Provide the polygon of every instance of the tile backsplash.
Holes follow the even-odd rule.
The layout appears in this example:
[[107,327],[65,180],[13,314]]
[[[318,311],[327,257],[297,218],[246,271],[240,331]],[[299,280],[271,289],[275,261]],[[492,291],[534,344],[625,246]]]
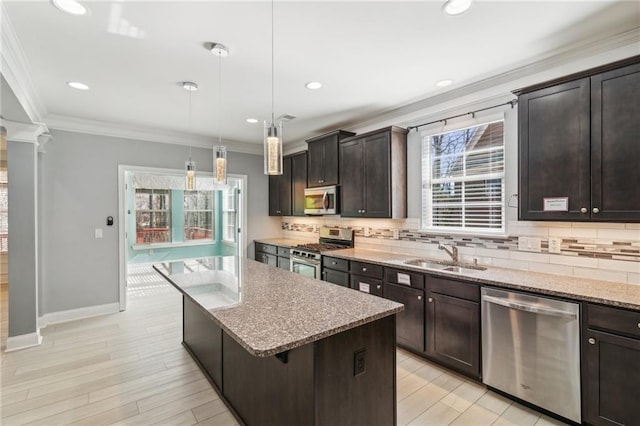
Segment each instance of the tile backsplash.
[[[437,248],[439,243],[457,246],[462,260],[471,261],[475,258],[482,264],[542,272],[629,283],[640,285],[640,224],[543,222],[521,222],[515,221],[508,223],[508,236],[492,236],[452,235],[435,233],[419,229],[419,219],[388,220],[384,219],[349,219],[337,217],[286,217],[281,220],[284,237],[304,240],[317,239],[317,229],[322,226],[350,227],[354,230],[356,247],[400,253],[422,257],[447,258],[446,254]],[[519,237],[532,237],[540,240],[540,252],[521,251],[518,245]],[[549,237],[560,239],[560,253],[549,253]]]

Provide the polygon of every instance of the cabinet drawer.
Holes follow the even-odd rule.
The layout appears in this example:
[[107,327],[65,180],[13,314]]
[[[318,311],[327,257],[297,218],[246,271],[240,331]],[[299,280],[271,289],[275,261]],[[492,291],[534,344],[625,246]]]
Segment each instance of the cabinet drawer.
[[431,276],[427,276],[427,288],[431,291],[442,294],[467,300],[479,302],[480,300],[480,296],[479,285],[475,284],[441,278]]
[[367,276],[374,278],[381,279],[383,278],[383,266],[366,263],[351,261],[351,265],[350,272],[356,274]]
[[424,289],[424,276],[419,273],[410,272],[405,270],[401,270],[389,268],[385,268],[385,273],[384,278],[386,282]]
[[349,282],[350,276],[348,272],[340,271],[324,268],[322,274],[322,278],[323,280],[331,283],[340,285],[348,288],[350,286]]
[[277,255],[277,246],[266,244],[260,243],[256,243],[255,250],[261,252],[269,254]]
[[290,254],[290,248],[286,247],[277,247],[277,255],[281,257],[284,257],[289,258]]
[[379,279],[372,278],[364,276],[351,275],[351,288],[367,293],[375,295],[382,297],[383,293],[382,281]]
[[617,334],[621,334],[636,338],[640,338],[640,312],[630,311],[618,308],[607,307],[593,304],[587,304],[587,321],[589,328],[599,329],[613,332]]
[[333,257],[323,256],[323,267],[346,272],[350,271],[349,270],[349,261],[344,259],[335,258]]

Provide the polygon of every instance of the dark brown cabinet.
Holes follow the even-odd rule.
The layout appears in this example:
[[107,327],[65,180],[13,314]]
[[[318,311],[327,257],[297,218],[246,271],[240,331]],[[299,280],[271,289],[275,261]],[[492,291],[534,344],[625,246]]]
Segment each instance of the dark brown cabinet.
[[480,290],[477,284],[468,283],[436,277],[427,276],[426,332],[427,336],[426,351],[429,356],[445,365],[470,376],[476,379],[480,379]]
[[383,266],[355,261],[350,261],[350,287],[356,290],[382,297],[383,295],[382,283],[383,273]]
[[340,140],[355,135],[355,133],[340,130],[307,140],[308,148],[308,170],[307,183],[308,187],[319,187],[339,184],[339,160],[338,162],[339,148],[338,150]]
[[407,213],[406,186],[406,130],[398,127],[389,127],[357,136],[348,138],[340,142],[341,198],[341,217],[352,217],[405,218]]
[[269,216],[304,216],[304,191],[307,181],[307,152],[301,152],[283,157],[283,175],[277,175],[269,176]]
[[273,266],[288,270],[290,269],[290,261],[289,257],[290,249],[287,247],[281,247],[269,244],[259,243],[255,242],[255,253],[254,260]]
[[269,186],[269,216],[292,216],[292,192],[291,169],[291,156],[287,156],[283,158],[283,175],[272,175],[268,176]]
[[305,203],[304,196],[304,191],[307,185],[307,152],[302,152],[300,153],[291,155],[291,166],[292,206],[292,216],[304,216]]
[[640,404],[638,404],[638,385],[640,381],[640,312],[631,311],[585,303],[586,311],[586,329],[583,334],[584,378],[583,420],[592,425],[628,425],[637,424],[640,414]]
[[640,61],[640,56],[623,62],[581,73],[579,78],[567,77],[561,80],[538,85],[518,91],[519,125],[519,220],[588,221],[613,221],[636,222],[640,220],[640,150],[637,136],[640,132],[640,63],[628,64]]
[[424,352],[425,346],[425,330],[424,326],[425,316],[425,311],[424,290],[413,288],[401,285],[384,282],[383,289],[383,297],[395,301],[404,305],[404,310],[396,315],[396,336],[397,344],[417,352]]
[[348,260],[340,259],[327,256],[323,256],[322,261],[322,279],[325,281],[340,285],[346,287],[350,287],[349,262]]

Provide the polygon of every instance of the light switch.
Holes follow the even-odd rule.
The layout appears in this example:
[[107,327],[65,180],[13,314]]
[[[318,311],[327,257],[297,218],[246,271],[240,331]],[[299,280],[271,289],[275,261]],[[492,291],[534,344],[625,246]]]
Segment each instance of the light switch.
[[561,253],[561,245],[562,239],[560,238],[554,237],[550,237],[548,241],[548,249],[549,253],[555,253],[557,254]]
[[533,237],[529,237],[520,236],[518,239],[518,250],[522,251],[535,252],[541,252],[541,238]]
[[96,228],[95,231],[95,237],[96,239],[101,238],[103,238],[103,229],[101,228]]

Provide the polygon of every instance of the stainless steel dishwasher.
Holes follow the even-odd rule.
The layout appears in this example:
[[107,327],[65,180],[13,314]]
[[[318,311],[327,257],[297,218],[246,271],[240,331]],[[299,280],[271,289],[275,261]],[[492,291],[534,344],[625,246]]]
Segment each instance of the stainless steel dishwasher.
[[581,424],[579,320],[579,304],[520,293],[483,287],[481,295],[483,378],[485,384]]

